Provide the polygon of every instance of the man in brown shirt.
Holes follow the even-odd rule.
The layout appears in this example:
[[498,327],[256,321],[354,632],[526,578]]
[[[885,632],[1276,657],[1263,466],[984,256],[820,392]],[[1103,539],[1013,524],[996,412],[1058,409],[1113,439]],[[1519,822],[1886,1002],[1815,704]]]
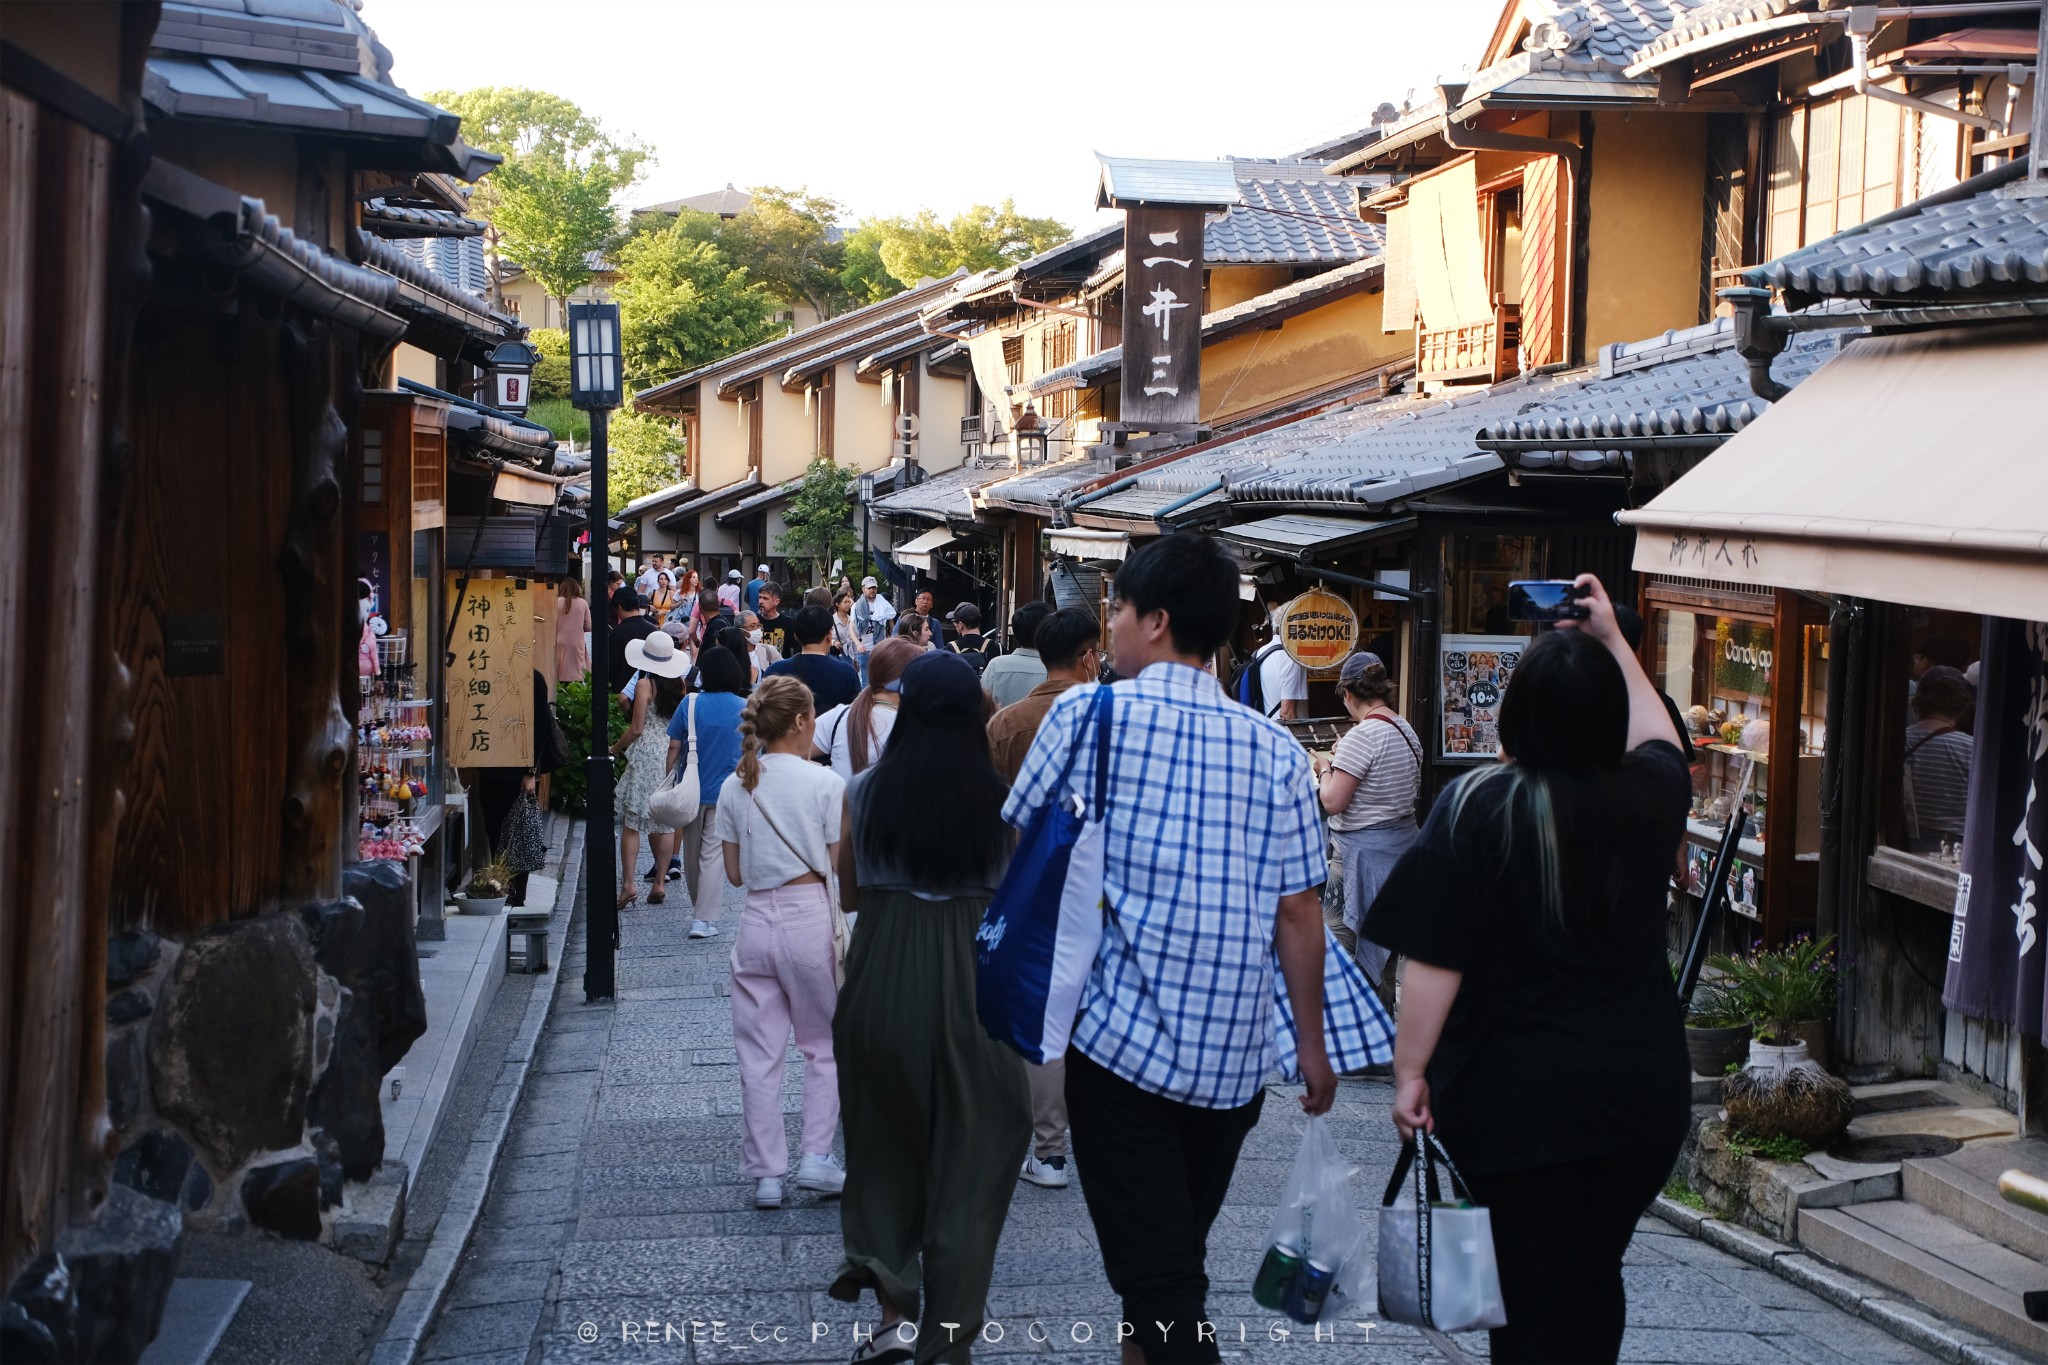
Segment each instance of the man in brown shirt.
[[1069,608],[1053,613],[1040,626],[1032,643],[1045,667],[1046,678],[1020,700],[996,712],[987,725],[994,763],[1006,782],[1014,783],[1040,726],[1057,696],[1071,686],[1096,680],[1099,663],[1100,627],[1095,617],[1083,608]]
[[[1086,609],[1066,608],[1053,613],[1040,624],[1033,640],[1016,643],[1034,645],[1045,668],[1046,678],[1018,701],[998,711],[987,724],[992,756],[1005,781],[1014,784],[1042,722],[1059,694],[1072,686],[1096,680],[1100,663],[1101,626]],[[1033,1148],[1020,1173],[1021,1178],[1042,1187],[1061,1188],[1070,1182],[1067,1166],[1067,1116],[1063,1059],[1043,1066],[1026,1063],[1033,1108]]]

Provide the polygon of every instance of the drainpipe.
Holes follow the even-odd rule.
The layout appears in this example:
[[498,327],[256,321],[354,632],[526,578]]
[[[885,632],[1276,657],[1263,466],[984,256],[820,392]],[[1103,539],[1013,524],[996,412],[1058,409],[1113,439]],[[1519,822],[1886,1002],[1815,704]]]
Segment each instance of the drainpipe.
[[1768,289],[1753,287],[1731,287],[1718,291],[1718,296],[1732,305],[1735,348],[1749,365],[1751,389],[1762,398],[1774,402],[1784,397],[1790,389],[1771,376],[1771,363],[1786,347],[1787,333],[1770,313],[1771,294]]
[[1846,25],[1851,45],[1853,66],[1851,87],[1855,93],[1919,112],[1949,119],[1988,131],[1995,136],[2005,136],[2006,127],[2003,121],[1950,108],[1875,85],[1870,79],[1869,44],[1879,22],[1877,6],[1860,5],[1850,8]]
[[1153,514],[1154,520],[1163,524],[1168,515],[1185,507],[1209,495],[1224,489],[1226,483],[1221,479],[1217,479],[1197,490],[1159,509]]

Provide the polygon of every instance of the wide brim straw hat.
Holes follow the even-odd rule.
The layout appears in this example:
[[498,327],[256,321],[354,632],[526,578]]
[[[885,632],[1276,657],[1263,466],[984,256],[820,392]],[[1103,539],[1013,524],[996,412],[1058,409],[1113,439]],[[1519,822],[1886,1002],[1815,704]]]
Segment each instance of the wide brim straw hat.
[[641,673],[668,678],[680,678],[687,670],[689,662],[676,648],[676,642],[665,632],[657,631],[644,638],[630,641],[624,651],[627,662]]

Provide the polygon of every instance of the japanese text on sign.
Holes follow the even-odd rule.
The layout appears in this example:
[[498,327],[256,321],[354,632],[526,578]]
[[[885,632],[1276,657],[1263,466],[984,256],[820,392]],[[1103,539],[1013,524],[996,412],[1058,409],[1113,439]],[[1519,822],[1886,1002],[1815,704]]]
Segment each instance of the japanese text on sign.
[[[526,768],[532,763],[534,628],[532,592],[518,581],[472,579],[462,594],[448,682],[451,761],[459,766]],[[454,593],[460,580],[450,577],[450,593]]]
[[1280,625],[1283,648],[1297,662],[1310,670],[1324,670],[1338,667],[1353,649],[1358,638],[1358,618],[1346,600],[1319,588],[1300,595],[1283,606]]
[[1181,205],[1135,205],[1127,208],[1126,240],[1132,247],[1128,257],[1123,331],[1122,420],[1133,427],[1165,427],[1196,423],[1199,416],[1199,361],[1202,290],[1203,210]]

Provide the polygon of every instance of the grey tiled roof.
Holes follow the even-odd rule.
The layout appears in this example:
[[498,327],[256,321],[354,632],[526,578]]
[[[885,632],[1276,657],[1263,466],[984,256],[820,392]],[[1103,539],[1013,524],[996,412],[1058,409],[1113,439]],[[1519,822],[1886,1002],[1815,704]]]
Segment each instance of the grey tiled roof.
[[488,224],[449,209],[396,202],[378,196],[363,202],[363,214],[367,227],[380,235],[392,237],[445,236],[458,237],[482,236],[487,230]]
[[973,519],[972,491],[1010,477],[1014,471],[1007,465],[985,466],[970,463],[929,476],[921,483],[903,488],[875,500],[870,506],[874,516],[885,519],[910,519],[937,522],[965,522]]
[[479,301],[487,300],[490,292],[488,266],[482,239],[477,237],[431,237],[393,240],[390,245],[403,252],[422,267]]
[[1748,284],[1781,288],[1797,296],[1887,297],[1931,293],[1951,302],[1957,294],[2001,295],[2048,283],[2048,197],[2010,198],[2000,188],[2024,175],[2027,160],[2023,157],[1953,188],[1743,272]]
[[1750,25],[1778,18],[1792,12],[1817,9],[1820,0],[1704,0],[1682,19],[1638,47],[1632,57],[1632,62],[1641,62],[1717,33],[1736,33]]
[[1523,49],[1477,73],[1463,91],[1464,100],[1560,97],[1574,94],[1586,98],[1655,98],[1655,78],[1631,78],[1624,74],[1638,51],[1686,20],[1709,0],[1539,0],[1524,7],[1533,29]]
[[1204,258],[1210,264],[1345,262],[1360,260],[1381,250],[1377,227],[1359,221],[1355,183],[1324,173],[1318,164],[1312,173],[1259,175],[1255,164],[1239,163],[1239,183],[1244,201],[1205,227]]
[[[393,277],[413,292],[401,289],[394,305],[400,312],[431,312],[486,337],[516,336],[523,330],[517,319],[488,307],[482,296],[405,249],[412,244],[388,241],[357,230],[356,238],[365,263]],[[479,239],[457,239],[473,243]]]
[[[1294,282],[1280,288],[1205,315],[1202,322],[1203,339],[1232,328],[1243,327],[1262,318],[1284,312],[1374,277],[1383,266],[1377,254],[1369,258]],[[1086,386],[1116,372],[1121,366],[1121,345],[1092,354],[1074,363],[1045,373],[1029,382],[1031,394],[1040,395],[1079,385]],[[1370,225],[1374,233],[1384,231],[1377,225]]]

